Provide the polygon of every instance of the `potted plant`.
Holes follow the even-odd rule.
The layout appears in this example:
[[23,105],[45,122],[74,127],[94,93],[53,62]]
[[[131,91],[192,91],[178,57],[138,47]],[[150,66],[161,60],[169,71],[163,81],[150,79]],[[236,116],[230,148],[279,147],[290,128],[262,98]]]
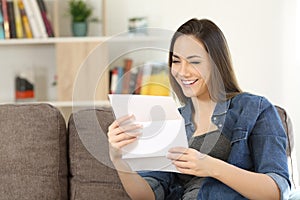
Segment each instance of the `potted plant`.
[[71,15],[72,21],[72,28],[73,36],[85,36],[87,35],[88,25],[88,21],[92,14],[92,8],[89,6],[87,4],[84,0],[70,0],[69,3],[69,14]]

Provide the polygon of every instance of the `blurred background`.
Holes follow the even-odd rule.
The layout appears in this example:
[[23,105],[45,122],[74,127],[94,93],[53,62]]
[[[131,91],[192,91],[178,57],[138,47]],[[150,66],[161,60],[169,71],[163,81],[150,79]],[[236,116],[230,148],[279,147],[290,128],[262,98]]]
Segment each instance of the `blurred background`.
[[239,82],[243,90],[267,97],[273,103],[286,109],[292,120],[296,139],[296,147],[299,169],[300,163],[300,107],[299,103],[300,95],[300,27],[300,0],[254,0],[250,1],[240,0],[229,0],[225,1],[217,0],[189,0],[185,1],[179,0],[151,0],[146,1],[134,0],[106,0],[106,35],[112,35],[121,33],[128,30],[127,24],[128,18],[139,17],[146,17],[148,22],[149,27],[161,28],[175,31],[179,25],[191,18],[208,18],[215,22],[221,29],[224,33],[230,48],[235,71]]

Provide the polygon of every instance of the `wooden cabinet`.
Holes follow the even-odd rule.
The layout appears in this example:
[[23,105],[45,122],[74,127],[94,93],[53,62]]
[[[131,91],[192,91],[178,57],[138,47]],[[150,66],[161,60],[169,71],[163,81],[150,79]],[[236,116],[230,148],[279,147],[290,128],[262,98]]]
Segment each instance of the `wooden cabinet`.
[[58,94],[57,99],[59,101],[91,101],[107,100],[109,76],[109,67],[107,64],[107,50],[103,47],[99,47],[103,41],[92,41],[64,42],[56,43],[56,56],[58,80],[57,90]]

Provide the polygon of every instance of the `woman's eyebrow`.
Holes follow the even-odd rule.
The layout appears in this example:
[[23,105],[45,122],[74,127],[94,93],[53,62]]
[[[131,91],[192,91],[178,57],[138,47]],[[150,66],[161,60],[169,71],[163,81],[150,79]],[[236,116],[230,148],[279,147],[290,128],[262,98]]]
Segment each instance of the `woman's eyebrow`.
[[[188,56],[186,59],[200,58],[203,58],[201,56],[197,55],[190,55],[192,56]],[[176,58],[180,59],[181,58],[177,55],[173,54],[173,57]]]
[[179,56],[174,54],[172,56],[179,59]]
[[191,55],[193,56],[189,56],[185,59],[199,58],[203,58],[201,56],[197,55]]

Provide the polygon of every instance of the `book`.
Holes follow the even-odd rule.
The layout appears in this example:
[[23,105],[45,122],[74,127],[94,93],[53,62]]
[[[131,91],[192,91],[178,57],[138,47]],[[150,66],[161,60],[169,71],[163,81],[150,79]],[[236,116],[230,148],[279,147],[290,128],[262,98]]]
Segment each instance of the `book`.
[[33,36],[31,28],[28,17],[27,18],[27,14],[23,3],[23,0],[18,0],[18,5],[20,12],[23,28],[25,35],[26,38],[33,38]]
[[15,17],[14,8],[13,1],[11,0],[7,0],[7,9],[9,24],[10,38],[17,38],[16,30]]
[[114,67],[116,68],[114,68],[111,70],[110,71],[110,81],[109,88],[110,94],[115,94],[117,89],[118,73],[118,68]]
[[33,9],[31,5],[31,1],[29,0],[22,0],[27,17],[31,28],[32,34],[34,38],[42,38],[42,34],[39,28],[37,20],[34,14],[34,13]]
[[36,0],[38,4],[44,24],[44,25],[46,29],[46,31],[49,37],[54,37],[54,32],[50,21],[48,17],[47,12],[46,6],[44,0]]
[[2,0],[0,0],[0,40],[3,39],[5,39],[5,34],[3,25],[3,21],[2,6]]
[[133,60],[128,58],[126,59],[124,59],[124,67],[123,82],[122,93],[124,94],[128,94],[129,92],[129,88],[130,88],[129,84],[130,84],[131,71]]
[[143,67],[143,71],[141,83],[140,88],[140,94],[143,95],[148,95],[149,91],[148,93],[150,85],[149,84],[150,78],[152,71],[152,63],[150,62],[146,62]]
[[135,67],[131,68],[131,70],[129,84],[129,89],[128,94],[137,94],[135,93],[136,91],[136,83],[138,75],[139,69],[141,68]]
[[168,96],[170,95],[170,87],[167,64],[159,62],[148,62],[144,65],[141,88],[140,94],[145,95]]
[[29,70],[27,70],[17,74],[15,78],[15,100],[17,101],[30,100],[34,98],[35,97],[34,88],[35,90],[34,80],[34,76],[33,71]]
[[158,63],[154,63],[152,67],[152,72],[149,81],[148,95],[165,96],[169,96],[170,94],[170,86],[168,72],[168,67],[166,63],[164,63],[156,62]]
[[21,17],[19,8],[18,4],[18,0],[13,0],[13,4],[15,17],[15,21],[16,35],[17,38],[23,38],[24,36],[23,30]]
[[140,94],[141,92],[142,83],[143,75],[143,66],[139,66],[138,69],[137,77],[136,78],[135,85],[134,94]]
[[122,66],[118,66],[117,68],[118,74],[116,85],[116,92],[114,93],[118,94],[121,94],[123,89],[123,80],[124,68]]
[[46,31],[46,27],[45,27],[41,13],[37,2],[36,0],[26,0],[30,2],[29,3],[31,7],[35,21],[36,21],[37,27],[39,31],[41,39],[42,38],[47,38],[48,36]]
[[10,29],[9,24],[8,13],[7,4],[7,0],[2,0],[2,8],[3,22],[3,26],[5,38],[8,39],[10,38]]

